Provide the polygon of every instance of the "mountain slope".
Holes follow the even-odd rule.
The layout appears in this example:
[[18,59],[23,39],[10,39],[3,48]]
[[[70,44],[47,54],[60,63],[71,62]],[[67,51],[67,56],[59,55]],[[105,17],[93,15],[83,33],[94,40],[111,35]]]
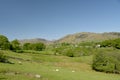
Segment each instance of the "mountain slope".
[[50,41],[45,39],[40,38],[30,39],[18,40],[21,41],[19,42],[23,44],[26,43],[33,43],[42,42],[46,44],[55,43],[61,43],[65,42],[70,43],[77,43],[81,42],[85,41],[83,42],[88,41],[101,41],[111,39],[120,38],[120,33],[119,32],[115,32],[103,33],[99,33],[85,32],[80,32],[82,33],[78,33],[66,35],[66,36],[60,39],[54,41]]
[[27,39],[19,40],[21,44],[28,43],[40,43],[38,42],[47,43],[45,44],[52,42],[45,39],[40,38],[36,38],[34,39]]
[[72,43],[76,43],[86,41],[101,41],[105,40],[110,39],[120,38],[120,33],[119,32],[115,32],[103,33],[96,33],[86,32],[83,32],[79,33],[68,35],[54,42],[59,43],[65,42]]

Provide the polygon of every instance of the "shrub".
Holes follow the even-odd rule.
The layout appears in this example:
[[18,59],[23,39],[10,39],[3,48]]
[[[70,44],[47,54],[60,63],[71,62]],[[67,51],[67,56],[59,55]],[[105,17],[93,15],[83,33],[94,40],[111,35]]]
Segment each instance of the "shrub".
[[6,63],[7,62],[8,62],[7,56],[4,55],[5,53],[1,51],[0,52],[0,62]]
[[119,56],[120,58],[120,53],[106,52],[103,52],[95,54],[93,61],[92,68],[97,71],[105,72],[116,73],[120,73],[120,61]]
[[71,49],[67,49],[64,54],[69,57],[74,57],[74,51]]
[[120,49],[120,38],[116,38],[118,39],[107,40],[103,41],[99,44],[101,44],[101,47],[113,47],[117,49]]
[[82,46],[75,44],[71,44],[67,45],[69,44],[65,45],[66,44],[62,45],[64,44],[59,44],[55,46],[54,46],[53,50],[55,55],[60,54],[58,55],[63,55],[71,57],[75,57],[86,56],[92,55],[94,52],[93,53],[94,48],[90,46]]

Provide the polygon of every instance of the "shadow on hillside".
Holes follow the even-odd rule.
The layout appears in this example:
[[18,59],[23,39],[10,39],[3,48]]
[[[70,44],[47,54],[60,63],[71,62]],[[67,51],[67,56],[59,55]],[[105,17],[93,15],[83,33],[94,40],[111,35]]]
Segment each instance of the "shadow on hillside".
[[[1,63],[13,64],[15,63],[8,61],[4,61],[6,62],[0,62]],[[1,80],[1,77],[0,79]]]
[[5,80],[7,78],[0,78],[0,80]]

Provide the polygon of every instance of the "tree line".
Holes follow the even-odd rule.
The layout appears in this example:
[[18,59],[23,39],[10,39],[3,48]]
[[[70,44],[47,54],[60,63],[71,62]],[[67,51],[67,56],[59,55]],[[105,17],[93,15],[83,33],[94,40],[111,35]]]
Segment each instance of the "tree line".
[[118,49],[120,49],[120,38],[115,39],[107,40],[101,42],[100,45],[101,43],[101,47],[112,47]]
[[16,39],[12,41],[9,41],[7,37],[3,35],[0,35],[0,50],[10,50],[14,51],[25,50],[33,50],[40,51],[44,50],[46,46],[45,45],[45,44],[41,42],[37,43],[26,43],[22,45],[21,46],[20,42]]

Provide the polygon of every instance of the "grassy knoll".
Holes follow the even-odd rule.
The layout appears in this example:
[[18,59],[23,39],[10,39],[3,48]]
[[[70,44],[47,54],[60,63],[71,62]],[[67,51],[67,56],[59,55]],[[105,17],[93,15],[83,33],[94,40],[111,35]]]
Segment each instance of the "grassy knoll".
[[[13,63],[12,64],[6,63],[0,63],[0,80],[120,80],[120,75],[118,74],[108,74],[100,72],[96,72],[91,69],[92,56],[76,57],[70,58],[72,57],[63,56],[47,55],[43,54],[45,55],[38,53],[40,54],[24,53],[16,53],[9,51],[5,51],[6,55],[9,56],[9,61]],[[38,74],[42,76],[40,78],[36,78],[35,75]],[[58,69],[60,71],[55,71]],[[19,63],[20,62],[22,63]]]

